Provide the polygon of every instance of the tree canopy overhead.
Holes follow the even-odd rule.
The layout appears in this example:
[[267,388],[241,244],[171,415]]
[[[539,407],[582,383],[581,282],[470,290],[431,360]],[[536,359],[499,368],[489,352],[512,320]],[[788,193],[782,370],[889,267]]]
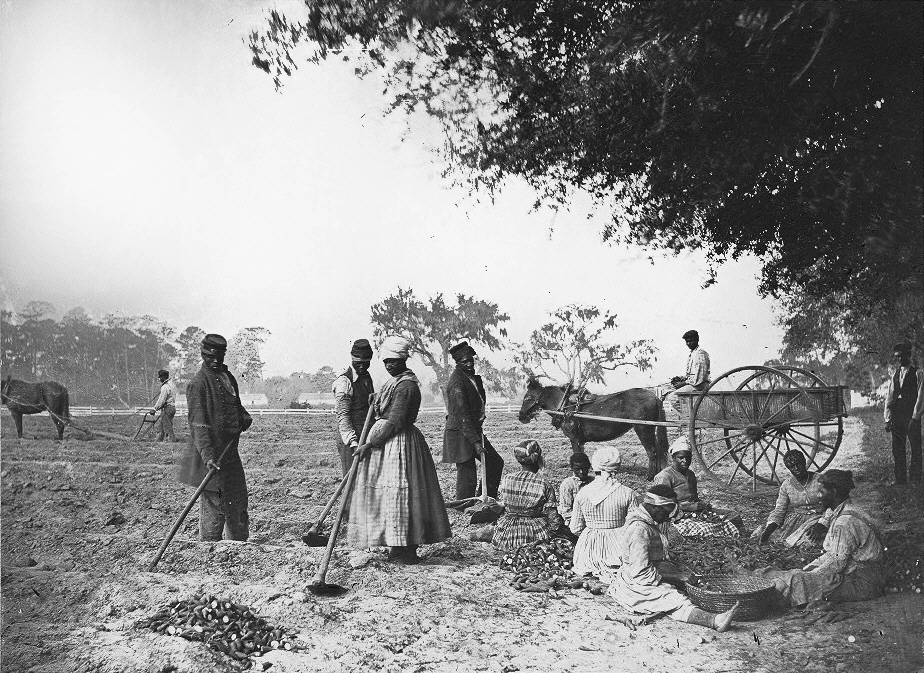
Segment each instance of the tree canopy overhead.
[[[377,66],[385,72],[391,107],[410,111],[420,107],[444,122],[448,158],[475,184],[492,190],[512,175],[524,178],[548,201],[567,204],[575,188],[591,192],[613,215],[603,234],[611,239],[671,249],[703,248],[714,262],[751,252],[763,260],[762,292],[778,297],[835,298],[849,334],[852,319],[924,300],[924,221],[922,217],[922,10],[918,2],[780,2],[557,0],[307,0],[302,16],[271,13],[265,30],[250,35],[253,64],[273,75],[278,87],[303,57],[296,47],[310,42],[308,60],[317,61],[351,46],[363,46],[360,73]],[[900,335],[911,339],[921,334],[920,314]]]

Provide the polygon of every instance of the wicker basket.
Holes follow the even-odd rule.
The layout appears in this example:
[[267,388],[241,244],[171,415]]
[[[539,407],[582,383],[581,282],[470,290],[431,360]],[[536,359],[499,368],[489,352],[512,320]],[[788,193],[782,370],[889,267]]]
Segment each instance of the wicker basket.
[[735,617],[736,621],[751,621],[763,618],[767,613],[773,600],[775,591],[773,582],[765,578],[743,575],[709,575],[696,578],[696,582],[691,581],[686,584],[687,593],[693,603],[704,610],[714,613],[721,613],[733,607],[736,602],[741,603]]

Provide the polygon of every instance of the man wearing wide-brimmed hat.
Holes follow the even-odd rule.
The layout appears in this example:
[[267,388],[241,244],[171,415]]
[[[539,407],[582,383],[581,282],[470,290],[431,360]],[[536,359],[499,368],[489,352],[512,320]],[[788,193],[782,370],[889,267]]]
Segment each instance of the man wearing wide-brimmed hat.
[[465,340],[453,346],[449,352],[457,364],[450,377],[446,391],[447,414],[444,435],[442,462],[456,464],[457,474],[456,499],[473,497],[476,491],[477,477],[476,460],[484,460],[487,478],[487,495],[496,499],[504,464],[503,460],[482,432],[485,415],[486,394],[481,377],[476,374],[475,363],[476,352]]
[[368,340],[360,339],[354,342],[350,352],[352,364],[335,379],[332,385],[332,390],[335,400],[338,435],[337,448],[340,459],[343,475],[347,475],[352,463],[354,449],[359,445],[359,440],[370,404],[370,396],[374,391],[373,381],[369,372],[370,363],[373,356],[373,350]]
[[200,496],[200,541],[217,541],[224,538],[244,542],[249,538],[248,492],[238,446],[240,434],[250,427],[252,419],[241,403],[237,382],[224,363],[227,341],[219,334],[206,334],[201,343],[202,367],[187,386],[189,441],[180,466],[179,481],[198,488],[210,468],[217,470]]

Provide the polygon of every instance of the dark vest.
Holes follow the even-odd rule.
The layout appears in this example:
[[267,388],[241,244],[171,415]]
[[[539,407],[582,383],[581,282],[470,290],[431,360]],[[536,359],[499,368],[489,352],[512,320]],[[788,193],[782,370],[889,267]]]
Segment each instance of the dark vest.
[[[350,415],[351,423],[358,438],[363,428],[368,410],[369,406],[369,395],[374,392],[372,377],[367,373],[356,377],[352,382],[352,396],[350,408]],[[349,375],[353,374],[352,368]]]
[[910,366],[903,382],[900,386],[899,378],[900,374],[900,369],[896,369],[893,378],[893,389],[894,393],[893,402],[893,408],[897,411],[904,412],[909,415],[913,410],[917,397],[917,370],[914,366]]

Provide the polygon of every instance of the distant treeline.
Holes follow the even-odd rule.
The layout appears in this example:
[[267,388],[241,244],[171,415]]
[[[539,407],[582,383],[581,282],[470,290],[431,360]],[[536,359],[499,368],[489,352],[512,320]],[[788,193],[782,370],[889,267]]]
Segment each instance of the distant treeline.
[[[159,388],[156,375],[160,368],[169,369],[182,394],[186,383],[201,366],[199,347],[205,332],[195,325],[180,330],[153,316],[125,316],[110,314],[100,319],[91,318],[83,308],[74,308],[58,319],[54,318],[55,307],[46,302],[32,301],[16,315],[8,311],[0,311],[0,346],[2,375],[30,381],[55,380],[68,387],[71,405],[145,406],[155,397]],[[261,326],[242,329],[230,339],[226,362],[239,379],[244,391],[265,392],[272,406],[287,406],[296,401],[301,392],[328,392],[335,373],[331,367],[324,367],[314,374],[295,372],[289,377],[276,377],[263,381],[260,348],[270,332]]]

